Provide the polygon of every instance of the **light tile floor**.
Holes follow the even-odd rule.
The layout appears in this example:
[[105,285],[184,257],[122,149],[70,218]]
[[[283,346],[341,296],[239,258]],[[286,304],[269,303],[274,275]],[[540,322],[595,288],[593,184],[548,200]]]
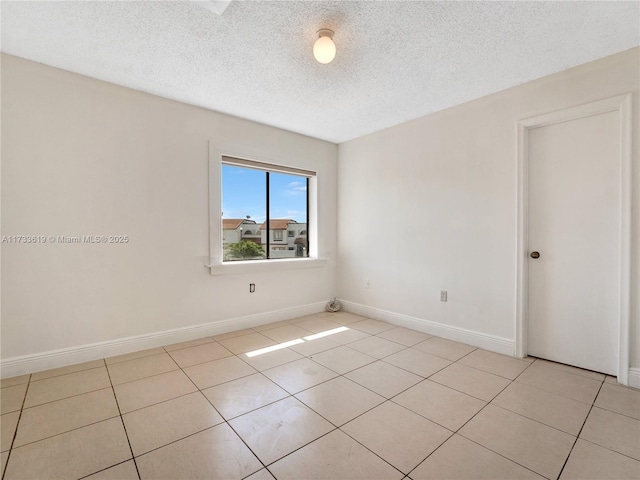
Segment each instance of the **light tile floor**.
[[[618,385],[612,377],[542,360],[512,358],[341,311],[319,314],[53,370],[2,380],[1,455],[3,478],[36,480],[48,478],[127,479],[369,479],[640,479],[640,391]],[[249,358],[245,353],[343,326],[348,330]]]

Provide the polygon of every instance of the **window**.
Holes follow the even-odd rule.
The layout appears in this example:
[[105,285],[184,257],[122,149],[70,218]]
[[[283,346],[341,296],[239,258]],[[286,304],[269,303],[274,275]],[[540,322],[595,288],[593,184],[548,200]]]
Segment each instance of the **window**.
[[[307,235],[300,235],[296,238],[294,231],[304,229],[305,233],[309,227],[309,180],[315,176],[315,172],[263,163],[255,161],[223,156],[221,170],[223,225],[232,224],[234,220],[247,218],[256,223],[255,235],[261,238],[246,239],[236,238],[227,235],[223,240],[223,262],[309,257],[309,241]],[[285,246],[274,248],[270,242],[284,242],[285,232],[294,239],[295,247],[291,249]],[[289,230],[291,224],[297,225],[294,230]],[[245,235],[252,234],[248,230]]]

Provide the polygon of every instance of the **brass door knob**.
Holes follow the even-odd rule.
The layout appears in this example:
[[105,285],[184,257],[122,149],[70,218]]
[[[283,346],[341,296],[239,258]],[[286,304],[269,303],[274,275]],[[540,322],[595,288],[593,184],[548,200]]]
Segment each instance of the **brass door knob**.
[[536,259],[540,257],[540,253],[538,251],[534,251],[530,253],[531,258],[532,258]]

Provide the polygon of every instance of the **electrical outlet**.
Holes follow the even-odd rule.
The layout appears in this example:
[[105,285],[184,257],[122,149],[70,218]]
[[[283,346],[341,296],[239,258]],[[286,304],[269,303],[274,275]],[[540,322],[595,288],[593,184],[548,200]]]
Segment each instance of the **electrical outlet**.
[[254,293],[255,291],[255,285],[254,283],[250,283],[249,287],[249,291],[250,293]]
[[364,288],[366,289],[370,289],[370,280],[366,279],[368,280],[365,280],[364,284]]
[[443,302],[447,302],[447,291],[442,290],[440,294],[440,301]]

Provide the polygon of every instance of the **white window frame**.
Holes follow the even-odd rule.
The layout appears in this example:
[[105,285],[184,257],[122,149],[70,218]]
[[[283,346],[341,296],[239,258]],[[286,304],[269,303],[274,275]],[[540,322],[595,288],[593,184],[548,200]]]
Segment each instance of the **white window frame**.
[[249,147],[241,145],[226,145],[220,142],[209,141],[209,261],[204,265],[210,269],[211,275],[251,273],[307,268],[325,267],[327,260],[318,256],[318,252],[322,250],[321,237],[318,233],[318,210],[317,191],[318,173],[309,178],[308,230],[311,234],[309,241],[309,257],[276,259],[223,262],[222,223],[221,219],[222,209],[222,171],[223,157],[230,157],[258,163],[270,171],[277,171],[277,166],[281,166],[285,169],[285,173],[294,173],[292,169],[302,169],[295,166],[295,162],[286,159],[278,160],[271,159]]

